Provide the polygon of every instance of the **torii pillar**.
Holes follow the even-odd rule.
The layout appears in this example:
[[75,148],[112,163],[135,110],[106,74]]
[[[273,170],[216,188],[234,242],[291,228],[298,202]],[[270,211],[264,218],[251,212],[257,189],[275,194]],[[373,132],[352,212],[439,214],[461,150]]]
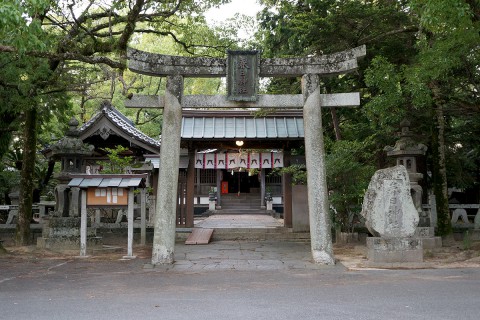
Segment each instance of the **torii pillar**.
[[183,76],[167,76],[165,96],[165,102],[163,114],[163,127],[160,157],[159,181],[157,193],[156,212],[156,217],[154,227],[154,239],[152,253],[152,264],[170,264],[174,262],[174,252],[176,225],[176,210],[178,198],[177,196],[179,168],[182,113]]
[[331,265],[335,263],[333,252],[333,246],[331,238],[331,223],[329,215],[328,194],[326,179],[325,157],[323,131],[322,127],[321,102],[319,79],[318,75],[308,74],[302,77],[302,90],[305,102],[303,111],[305,138],[305,149],[307,176],[309,219],[311,239],[311,250],[313,258],[316,263]]

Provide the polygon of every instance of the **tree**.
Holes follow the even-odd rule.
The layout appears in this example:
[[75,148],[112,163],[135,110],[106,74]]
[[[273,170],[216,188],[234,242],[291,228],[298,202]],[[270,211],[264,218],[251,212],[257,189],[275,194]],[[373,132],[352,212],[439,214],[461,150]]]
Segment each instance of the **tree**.
[[[358,158],[359,163],[366,165],[373,163],[378,169],[386,165],[384,146],[393,144],[398,125],[404,117],[408,117],[414,125],[424,143],[429,145],[428,161],[430,165],[439,213],[438,233],[442,235],[448,234],[450,226],[448,210],[447,181],[454,181],[464,186],[479,183],[466,178],[471,172],[478,177],[480,172],[475,156],[478,152],[478,134],[472,135],[478,128],[479,110],[478,104],[479,92],[479,2],[474,0],[416,0],[406,1],[296,0],[265,1],[276,10],[265,9],[262,13],[258,41],[264,46],[263,50],[268,56],[315,55],[348,49],[363,44],[367,44],[367,55],[356,74],[324,80],[325,93],[358,90],[362,92],[362,108],[351,110],[343,109],[324,116],[325,127],[334,129],[325,131],[331,139],[362,142],[365,151],[373,155],[369,158]],[[272,92],[293,90],[299,92],[298,79],[279,79],[271,82],[269,88]],[[330,147],[329,152],[335,152],[335,142]]]
[[134,160],[133,156],[125,155],[128,153],[129,149],[120,145],[119,145],[114,148],[108,148],[102,149],[107,152],[108,161],[100,161],[96,164],[100,165],[102,174],[121,174],[126,172],[128,166],[129,167],[134,164]]
[[[380,94],[374,99],[376,104],[388,101],[391,105],[400,102],[410,104],[427,119],[424,133],[430,132],[430,159],[433,182],[433,188],[436,198],[438,219],[437,232],[444,237],[451,232],[451,227],[447,191],[449,176],[454,177],[458,175],[458,166],[447,167],[448,163],[456,163],[461,153],[448,151],[457,149],[464,144],[464,137],[460,138],[460,135],[450,136],[450,131],[456,123],[456,129],[471,131],[471,127],[460,128],[457,124],[470,122],[472,117],[478,119],[480,111],[478,104],[480,82],[479,73],[480,57],[478,47],[480,40],[479,12],[480,4],[474,1],[411,1],[411,12],[420,30],[416,43],[418,50],[411,63],[397,66],[382,57],[376,58],[367,74],[367,82],[381,90]],[[465,144],[471,147],[466,151],[472,154],[478,154],[478,148],[471,143]]]
[[8,99],[0,106],[0,141],[4,152],[4,146],[8,145],[14,131],[19,128],[19,124],[23,123],[23,152],[24,156],[20,183],[21,191],[16,240],[18,244],[26,244],[30,241],[29,226],[31,215],[34,166],[38,133],[38,125],[55,113],[60,116],[71,110],[67,92],[85,90],[85,82],[79,83],[76,75],[82,71],[83,63],[94,65],[103,65],[107,68],[119,70],[115,75],[121,83],[126,83],[123,78],[126,67],[126,48],[134,39],[136,34],[152,34],[169,37],[191,54],[221,50],[213,44],[202,46],[190,43],[186,27],[193,27],[204,22],[201,12],[210,6],[222,3],[224,0],[210,0],[199,3],[192,0],[181,0],[160,2],[151,0],[109,1],[91,1],[5,0],[0,9],[0,44],[2,76],[0,83],[0,94]]

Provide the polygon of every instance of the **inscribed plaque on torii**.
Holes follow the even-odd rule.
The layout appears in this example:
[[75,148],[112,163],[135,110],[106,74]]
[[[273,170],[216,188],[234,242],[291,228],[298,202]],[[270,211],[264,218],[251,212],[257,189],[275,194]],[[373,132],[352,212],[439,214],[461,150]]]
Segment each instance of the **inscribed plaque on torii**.
[[227,99],[233,101],[256,101],[257,99],[258,84],[259,64],[260,61],[259,56],[259,51],[234,51],[228,50],[227,67]]

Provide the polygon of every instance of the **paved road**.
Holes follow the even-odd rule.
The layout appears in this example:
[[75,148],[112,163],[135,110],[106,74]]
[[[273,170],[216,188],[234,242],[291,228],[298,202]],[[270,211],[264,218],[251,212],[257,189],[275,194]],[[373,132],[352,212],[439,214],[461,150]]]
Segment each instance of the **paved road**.
[[[265,268],[233,268],[234,264],[220,264],[215,258],[210,265],[203,255],[203,268],[193,268],[197,263],[193,259],[189,268],[182,267],[145,269],[144,265],[150,259],[140,257],[134,260],[125,260],[98,258],[81,259],[15,258],[0,258],[0,319],[221,319],[388,319],[480,319],[480,269],[394,270],[374,270],[348,271],[341,264],[331,267],[316,267],[296,265],[285,265],[282,269],[278,264],[259,259],[251,264]],[[197,250],[196,255],[212,253],[212,247],[205,246]],[[238,261],[241,254],[237,252],[231,255]],[[295,245],[289,245],[289,250],[296,251]]]

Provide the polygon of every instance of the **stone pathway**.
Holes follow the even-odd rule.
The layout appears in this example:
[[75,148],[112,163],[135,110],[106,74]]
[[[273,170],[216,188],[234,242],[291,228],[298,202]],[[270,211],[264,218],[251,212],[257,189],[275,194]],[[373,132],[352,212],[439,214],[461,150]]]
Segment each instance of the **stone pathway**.
[[[193,272],[213,270],[238,270],[243,271],[266,270],[275,271],[293,269],[308,269],[339,268],[345,270],[342,265],[332,266],[323,266],[314,263],[311,256],[309,243],[301,242],[292,242],[258,241],[254,242],[238,241],[219,241],[204,245],[189,246],[177,243],[175,249],[175,264],[168,266],[156,266],[153,270],[165,270],[183,272]],[[147,265],[146,268],[152,267]]]
[[207,218],[203,219],[195,219],[195,227],[206,228],[272,228],[283,227],[283,220],[274,218],[268,215],[251,214],[239,215],[229,215],[222,214],[218,215],[213,215]]

